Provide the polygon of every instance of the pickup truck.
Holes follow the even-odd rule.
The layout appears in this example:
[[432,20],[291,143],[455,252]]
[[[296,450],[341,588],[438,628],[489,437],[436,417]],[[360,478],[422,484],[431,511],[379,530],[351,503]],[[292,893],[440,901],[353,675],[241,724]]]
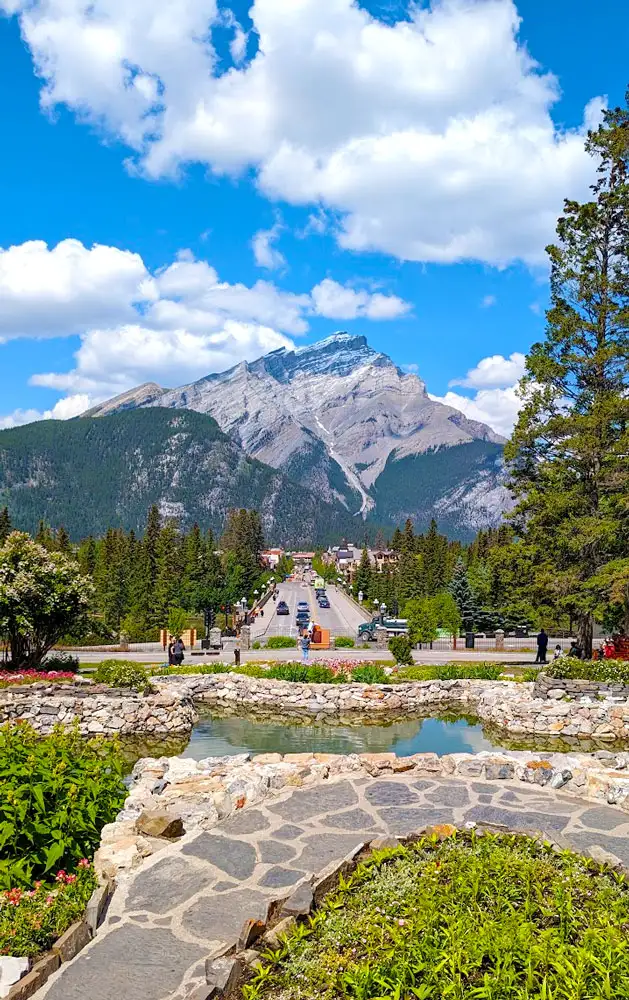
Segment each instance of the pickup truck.
[[378,619],[358,625],[358,638],[370,641],[375,641],[376,637],[376,629],[379,627],[384,627],[389,637],[402,634],[407,634],[408,630],[408,624],[406,619],[389,619],[385,618],[382,622]]

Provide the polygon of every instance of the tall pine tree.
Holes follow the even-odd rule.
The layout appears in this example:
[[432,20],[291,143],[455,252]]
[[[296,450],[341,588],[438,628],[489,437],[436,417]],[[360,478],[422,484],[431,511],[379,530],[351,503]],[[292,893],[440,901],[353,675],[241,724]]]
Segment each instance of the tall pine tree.
[[619,108],[605,112],[603,124],[588,136],[586,147],[598,164],[598,176],[589,202],[566,201],[557,226],[557,242],[547,248],[551,265],[551,299],[545,339],[531,347],[521,388],[525,403],[506,454],[513,467],[513,488],[518,501],[514,516],[517,529],[533,558],[534,570],[562,607],[576,619],[578,637],[587,654],[591,654],[594,616],[605,590],[606,567],[616,566],[611,575],[625,573],[629,548],[629,207],[629,109]]

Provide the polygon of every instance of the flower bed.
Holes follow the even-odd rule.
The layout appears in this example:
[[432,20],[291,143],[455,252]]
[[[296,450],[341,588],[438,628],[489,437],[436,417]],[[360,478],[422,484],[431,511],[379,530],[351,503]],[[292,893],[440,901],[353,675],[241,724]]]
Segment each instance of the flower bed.
[[36,683],[66,683],[74,681],[75,673],[68,671],[58,671],[54,670],[44,671],[26,670],[28,671],[0,671],[0,688],[4,688],[31,684]]
[[273,950],[264,952],[262,964],[239,991],[244,1000],[340,1000],[344,998],[436,1000],[444,996],[465,1000],[570,1000],[605,996],[606,1000],[624,1000],[629,993],[629,943],[625,932],[629,918],[629,891],[625,877],[593,861],[522,836],[456,831],[438,827],[412,844],[376,851],[347,875],[340,875],[338,887],[304,923],[294,924]]
[[74,874],[59,870],[53,880],[36,881],[31,889],[14,887],[0,894],[0,954],[32,958],[47,950],[74,922],[82,918],[88,902],[99,882],[93,868],[88,859],[81,859]]
[[561,657],[544,667],[544,672],[547,676],[559,679],[578,679],[609,683],[618,683],[629,686],[629,661],[606,659],[594,661],[583,661],[574,657]]

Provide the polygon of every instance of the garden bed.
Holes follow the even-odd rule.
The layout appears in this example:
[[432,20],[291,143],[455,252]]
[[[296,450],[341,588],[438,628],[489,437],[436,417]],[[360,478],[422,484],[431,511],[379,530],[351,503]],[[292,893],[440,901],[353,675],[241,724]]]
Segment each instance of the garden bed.
[[625,1000],[629,990],[629,890],[624,874],[591,860],[524,836],[436,827],[407,845],[384,844],[338,876],[336,889],[315,902],[315,910],[300,923],[290,919],[263,940],[256,970],[256,955],[245,956],[244,975],[230,993],[245,1000],[379,1000],[392,998],[478,1000],[565,1000],[605,996],[606,1000]]

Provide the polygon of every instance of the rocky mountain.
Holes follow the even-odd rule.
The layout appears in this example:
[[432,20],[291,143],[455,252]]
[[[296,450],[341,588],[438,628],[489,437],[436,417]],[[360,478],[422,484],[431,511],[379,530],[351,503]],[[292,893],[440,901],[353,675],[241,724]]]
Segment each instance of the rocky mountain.
[[110,525],[143,531],[148,507],[156,502],[164,516],[176,517],[186,527],[197,521],[205,528],[221,531],[229,508],[248,507],[259,510],[268,540],[300,547],[316,543],[325,544],[351,531],[355,523],[342,504],[326,504],[277,470],[247,456],[239,444],[224,434],[211,416],[184,410],[135,408],[110,415],[102,420],[43,421],[0,431],[0,508],[7,503],[14,526],[34,532],[41,518],[54,526],[64,525],[73,539],[103,534]]
[[212,414],[219,426],[251,456],[281,471],[326,502],[341,504],[351,513],[390,523],[399,521],[401,514],[412,517],[421,529],[434,514],[453,534],[470,535],[480,526],[497,523],[510,500],[503,483],[502,438],[484,424],[468,419],[463,413],[430,398],[421,379],[398,368],[388,356],[371,348],[364,337],[339,333],[320,342],[290,351],[283,348],[254,361],[175,389],[163,389],[152,383],[144,384],[89,411],[88,416],[101,416],[135,407],[170,407]]

